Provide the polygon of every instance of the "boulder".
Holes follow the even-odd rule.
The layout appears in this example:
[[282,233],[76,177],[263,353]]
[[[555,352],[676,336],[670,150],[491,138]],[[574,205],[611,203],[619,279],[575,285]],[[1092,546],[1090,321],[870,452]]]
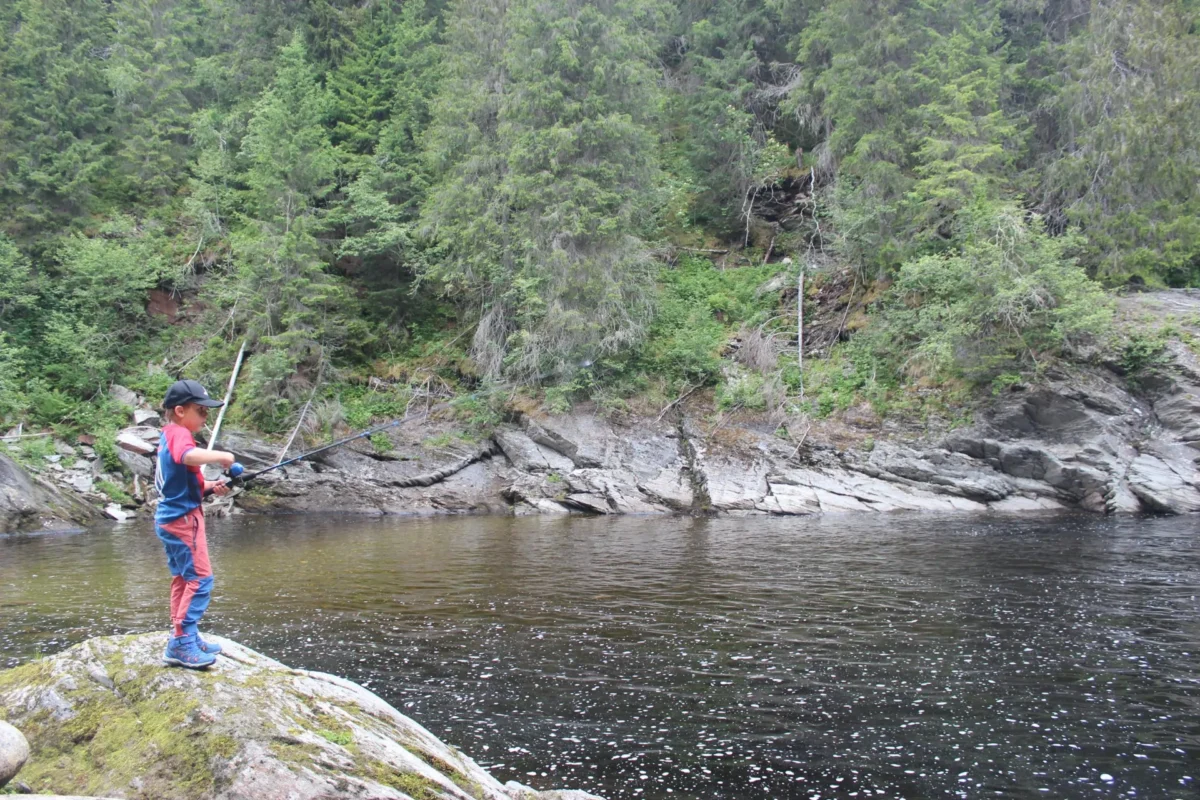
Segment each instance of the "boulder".
[[120,447],[117,451],[118,459],[127,470],[132,474],[148,480],[153,479],[155,468],[154,463],[150,457],[132,452]]
[[133,411],[133,418],[135,426],[157,426],[161,419],[160,411],[146,408],[140,408]]
[[59,490],[48,482],[30,475],[8,457],[0,454],[0,533],[38,529],[70,527],[74,524],[94,520],[97,515],[94,509]]
[[690,471],[682,467],[664,467],[653,478],[640,484],[638,488],[653,501],[671,510],[682,512],[692,512],[694,505],[694,492],[691,482]]
[[574,463],[566,456],[536,442],[523,432],[515,430],[502,430],[495,433],[494,438],[499,447],[516,469],[527,472],[547,472],[552,471],[565,473],[574,469]]
[[[633,473],[626,470],[594,469],[577,469],[566,476],[566,482],[573,492],[600,499],[595,508],[598,513],[642,514],[663,512],[665,508],[647,501],[637,486],[637,478]],[[576,495],[569,495],[569,499],[573,499]]]
[[1148,510],[1163,513],[1179,514],[1200,511],[1200,494],[1191,482],[1192,476],[1180,474],[1162,459],[1153,455],[1141,454],[1130,465],[1127,480],[1131,491]]
[[85,494],[89,493],[93,490],[95,482],[94,477],[90,471],[86,472],[77,471],[72,473],[67,480],[68,484],[77,492],[81,494]]
[[599,800],[583,792],[538,792],[515,783],[501,784],[461,751],[451,747],[363,687],[333,675],[291,668],[236,643],[213,636],[225,650],[215,666],[203,672],[163,667],[160,658],[165,639],[162,633],[93,639],[54,656],[0,673],[0,714],[24,728],[31,752],[21,778],[37,792],[84,791],[91,795],[167,798],[202,796],[211,800],[335,800],[343,798],[478,800]]
[[125,428],[118,434],[118,443],[135,439],[152,445],[152,449],[156,449],[161,438],[162,431],[156,427],[148,425],[139,425]]
[[120,522],[126,521],[135,515],[125,512],[119,504],[113,503],[108,503],[104,509],[104,515],[110,519]]
[[136,409],[142,405],[143,400],[139,395],[130,389],[118,384],[112,384],[108,391],[109,397],[118,403],[132,409]]
[[9,723],[0,719],[0,788],[4,787],[19,771],[25,763],[29,755],[29,746],[23,734]]

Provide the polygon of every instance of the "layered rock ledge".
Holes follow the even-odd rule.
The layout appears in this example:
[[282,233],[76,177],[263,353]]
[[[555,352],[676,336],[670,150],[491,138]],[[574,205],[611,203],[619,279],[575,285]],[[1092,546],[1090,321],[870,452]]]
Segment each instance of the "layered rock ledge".
[[[1057,363],[1031,383],[1013,385],[971,409],[972,422],[952,430],[879,418],[867,408],[853,409],[783,438],[775,433],[780,421],[753,415],[723,415],[714,423],[710,399],[697,395],[654,416],[599,414],[585,408],[561,416],[517,412],[484,439],[472,439],[450,416],[420,415],[388,430],[386,447],[364,439],[264,476],[235,501],[218,503],[212,512],[342,512],[376,514],[760,514],[873,513],[899,510],[946,512],[1016,512],[1076,509],[1100,513],[1188,513],[1200,511],[1200,291],[1172,291],[1133,296],[1121,300],[1128,328],[1153,333],[1166,321],[1185,326],[1177,338],[1165,337],[1152,363],[1136,370],[1117,352],[1095,355],[1087,365]],[[40,491],[55,488],[41,475],[30,478],[0,456],[0,532],[56,514]],[[274,464],[280,447],[231,432],[221,442],[252,469]],[[151,458],[121,450],[122,463],[133,475],[133,495],[151,475]],[[157,430],[136,412],[126,438],[147,444],[157,440]],[[74,485],[82,478],[68,469],[59,477]]]
[[35,792],[98,797],[191,800],[334,800],[349,798],[394,800],[600,800],[581,791],[537,791],[513,782],[503,785],[463,753],[445,743],[363,687],[330,674],[293,669],[231,641],[214,637],[227,651],[209,671],[197,672],[162,666],[163,633],[93,639],[56,655],[0,673],[0,716],[25,733],[31,754],[12,785]]

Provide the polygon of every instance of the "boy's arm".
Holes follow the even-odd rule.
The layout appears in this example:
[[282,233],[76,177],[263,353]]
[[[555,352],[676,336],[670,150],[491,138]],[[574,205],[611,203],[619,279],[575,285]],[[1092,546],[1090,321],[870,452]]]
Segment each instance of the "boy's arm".
[[202,466],[208,464],[217,464],[227,469],[236,461],[232,453],[225,451],[196,448],[191,448],[183,456],[182,463],[188,466]]
[[218,496],[225,496],[229,491],[230,487],[224,480],[212,481],[202,480],[202,496],[207,497],[211,494],[215,494]]

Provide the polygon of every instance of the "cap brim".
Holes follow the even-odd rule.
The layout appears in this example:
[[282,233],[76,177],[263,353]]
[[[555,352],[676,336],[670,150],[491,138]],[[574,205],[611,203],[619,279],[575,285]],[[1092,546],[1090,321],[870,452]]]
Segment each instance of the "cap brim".
[[223,406],[223,402],[210,399],[196,399],[189,401],[195,403],[198,405],[210,408],[215,408]]

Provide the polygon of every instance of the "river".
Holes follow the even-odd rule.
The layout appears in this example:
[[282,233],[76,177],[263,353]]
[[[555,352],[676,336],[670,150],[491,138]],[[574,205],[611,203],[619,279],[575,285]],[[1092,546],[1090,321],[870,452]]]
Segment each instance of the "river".
[[[789,519],[243,517],[210,523],[210,545],[218,583],[205,626],[294,666],[324,670],[361,682],[485,766],[502,781],[590,790],[610,798],[1073,797],[1196,797],[1200,767],[1200,519],[1013,518],[918,515]],[[0,537],[0,668],[100,635],[166,629],[167,578],[163,556],[148,521],[83,533]]]

